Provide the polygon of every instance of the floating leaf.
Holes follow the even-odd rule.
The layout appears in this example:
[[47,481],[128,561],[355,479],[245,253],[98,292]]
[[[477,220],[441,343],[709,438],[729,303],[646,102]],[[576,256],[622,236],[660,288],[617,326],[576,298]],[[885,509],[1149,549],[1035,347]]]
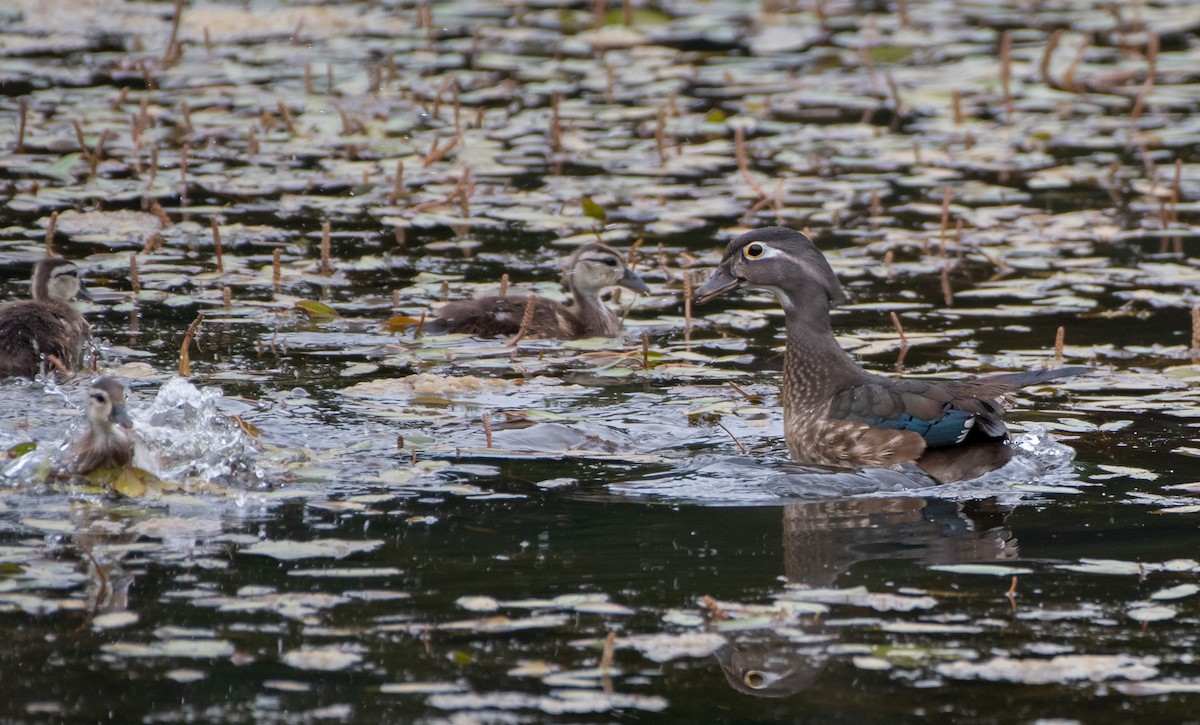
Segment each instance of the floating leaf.
[[582,206],[584,214],[588,217],[596,220],[602,223],[606,221],[607,215],[604,209],[589,196],[582,197]]
[[312,320],[326,320],[336,318],[340,316],[338,312],[329,306],[321,302],[313,300],[299,300],[294,305],[295,308],[300,310],[307,314]]

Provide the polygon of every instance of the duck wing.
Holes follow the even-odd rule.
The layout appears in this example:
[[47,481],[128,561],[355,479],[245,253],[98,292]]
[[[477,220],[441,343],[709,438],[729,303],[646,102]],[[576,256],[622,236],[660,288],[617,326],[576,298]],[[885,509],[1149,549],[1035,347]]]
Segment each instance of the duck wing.
[[958,445],[967,441],[968,437],[992,440],[1005,438],[1008,432],[1001,418],[1004,406],[1010,401],[1012,390],[1084,372],[1088,368],[1070,367],[1057,369],[993,375],[967,380],[933,381],[914,379],[872,377],[858,384],[844,388],[833,397],[829,410],[829,418],[860,421],[874,428],[910,431],[919,434],[929,448]]

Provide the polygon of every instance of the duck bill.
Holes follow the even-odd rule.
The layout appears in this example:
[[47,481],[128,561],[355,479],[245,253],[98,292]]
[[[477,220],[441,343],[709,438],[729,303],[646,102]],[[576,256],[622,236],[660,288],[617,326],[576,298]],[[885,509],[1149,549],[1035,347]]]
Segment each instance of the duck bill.
[[744,284],[744,280],[734,276],[724,265],[717,268],[707,282],[695,290],[693,297],[694,303],[703,303],[739,288]]
[[123,403],[113,404],[109,420],[127,429],[132,428],[133,423],[127,412],[126,407]]
[[639,293],[648,295],[652,293],[650,288],[646,284],[635,272],[627,268],[619,284],[624,287]]
[[94,299],[90,292],[84,287],[80,286],[76,294],[77,297],[90,301]]

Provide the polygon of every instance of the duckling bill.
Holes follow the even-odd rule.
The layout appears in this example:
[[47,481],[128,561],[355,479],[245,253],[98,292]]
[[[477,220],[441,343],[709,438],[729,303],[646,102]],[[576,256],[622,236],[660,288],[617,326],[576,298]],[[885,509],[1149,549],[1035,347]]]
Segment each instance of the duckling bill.
[[[621,254],[600,242],[582,245],[571,257],[565,267],[564,279],[575,303],[570,308],[550,299],[534,297],[534,308],[526,333],[530,337],[569,339],[599,336],[611,337],[620,333],[621,319],[601,301],[600,294],[606,288],[618,285],[643,294],[650,294],[648,286],[626,263]],[[448,303],[438,310],[437,318],[425,328],[432,332],[449,332],[483,336],[509,336],[519,334],[530,297],[494,295]]]
[[81,286],[76,265],[61,257],[51,257],[42,260],[36,265],[32,279],[32,299],[0,304],[0,378],[11,376],[34,378],[40,370],[43,356],[54,356],[71,372],[81,367],[83,346],[90,337],[90,327],[82,315],[71,303],[78,296],[88,297]]
[[71,449],[71,472],[80,475],[85,475],[98,469],[130,466],[133,460],[134,442],[131,434],[132,422],[126,410],[125,388],[118,381],[107,377],[100,377],[89,386],[86,413],[89,428]]
[[1013,390],[1088,371],[1084,366],[943,381],[886,377],[866,372],[838,345],[830,325],[830,309],[845,299],[844,291],[825,257],[803,233],[774,226],[750,232],[730,242],[716,271],[693,295],[698,304],[745,287],[765,289],[774,292],[785,312],[786,340],[782,389],[785,435],[791,457],[798,462],[842,467],[887,466],[919,460],[927,450],[1008,439],[1008,431],[1000,417]]

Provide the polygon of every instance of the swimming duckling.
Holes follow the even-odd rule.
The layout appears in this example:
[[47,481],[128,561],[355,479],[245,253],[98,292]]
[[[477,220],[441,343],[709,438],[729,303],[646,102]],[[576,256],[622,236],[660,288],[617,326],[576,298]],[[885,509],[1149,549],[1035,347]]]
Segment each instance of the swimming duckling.
[[60,257],[47,257],[36,264],[32,280],[32,300],[11,301],[0,305],[0,377],[15,376],[33,378],[39,371],[43,355],[56,357],[68,371],[77,371],[81,365],[83,344],[90,338],[90,327],[82,315],[71,303],[77,296],[89,297],[80,284],[78,269],[74,263]]
[[[641,278],[628,267],[622,255],[602,243],[589,243],[580,247],[565,264],[564,281],[572,294],[574,305],[569,308],[553,300],[535,297],[535,306],[526,334],[531,337],[567,339],[598,336],[610,337],[619,334],[621,327],[620,318],[600,301],[600,292],[607,287],[620,286],[648,295],[650,290]],[[489,295],[481,298],[448,303],[438,310],[437,319],[425,327],[428,331],[462,333],[480,336],[510,336],[520,332],[529,297]]]
[[88,391],[87,416],[89,428],[71,449],[72,464],[71,472],[81,476],[98,469],[129,466],[133,462],[134,442],[131,432],[132,422],[126,411],[124,387],[116,380],[105,376],[94,380]]

